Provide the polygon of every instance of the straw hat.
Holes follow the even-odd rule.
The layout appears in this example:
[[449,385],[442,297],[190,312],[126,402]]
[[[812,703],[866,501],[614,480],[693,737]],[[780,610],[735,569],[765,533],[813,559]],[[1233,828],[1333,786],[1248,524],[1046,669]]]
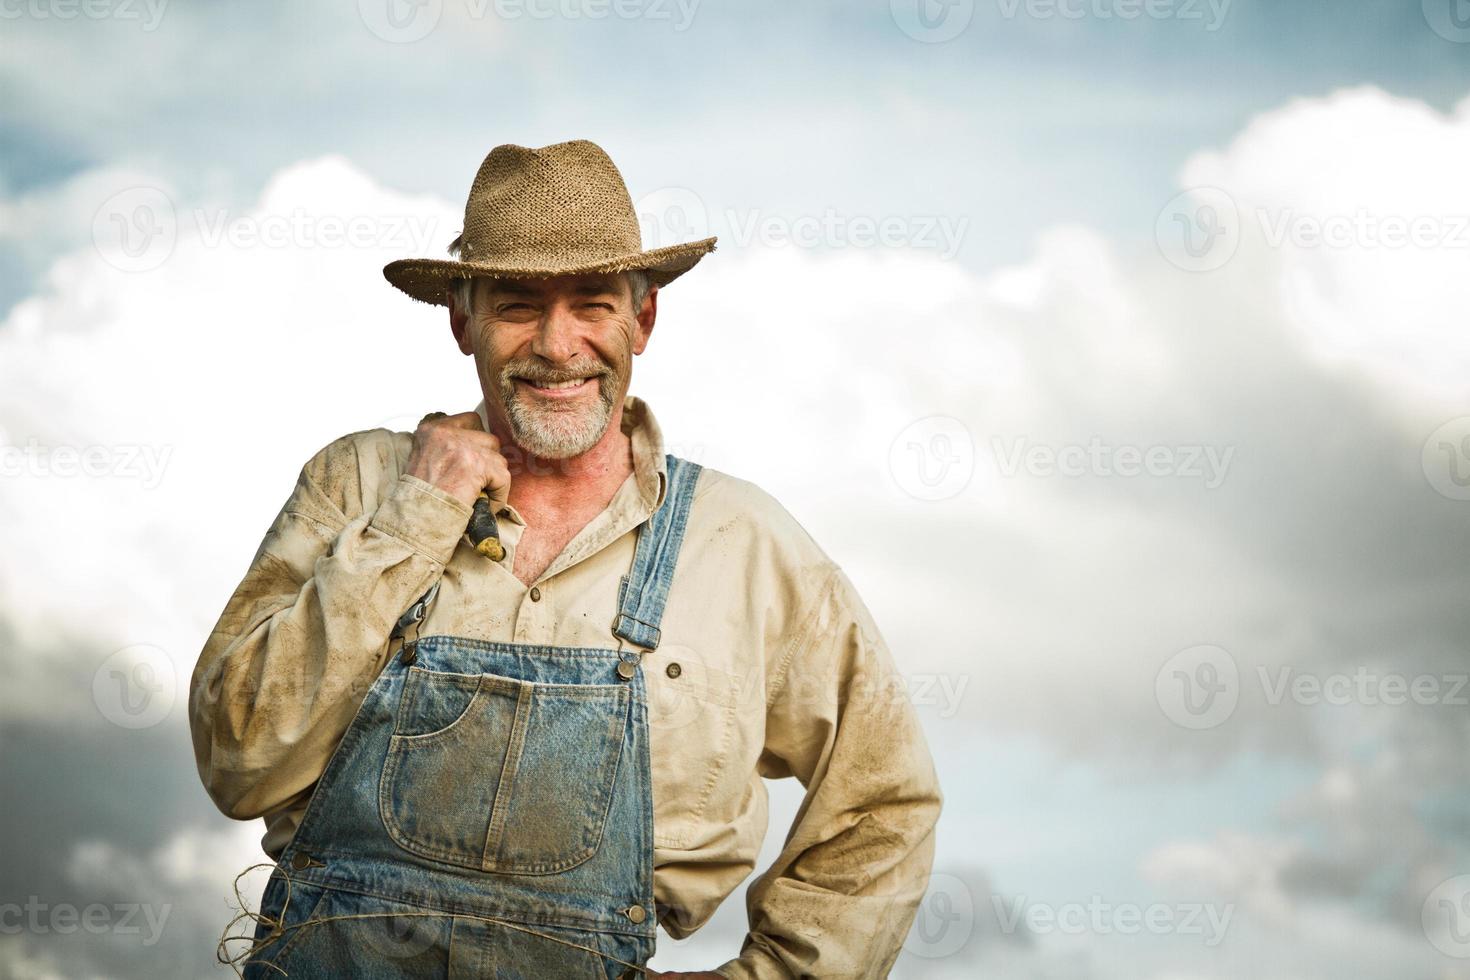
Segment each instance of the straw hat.
[[534,149],[511,144],[494,147],[480,166],[466,204],[458,260],[407,259],[391,262],[382,270],[389,283],[417,300],[447,306],[450,283],[456,278],[475,276],[530,278],[582,273],[646,270],[653,284],[662,287],[687,271],[715,247],[715,238],[643,251],[638,220],[625,183],[612,161],[598,145],[582,139]]

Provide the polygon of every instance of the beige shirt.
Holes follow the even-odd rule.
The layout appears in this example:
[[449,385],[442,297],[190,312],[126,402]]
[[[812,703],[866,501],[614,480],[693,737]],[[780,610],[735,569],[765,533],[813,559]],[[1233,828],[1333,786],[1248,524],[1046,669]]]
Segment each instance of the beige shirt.
[[[768,822],[764,778],[796,777],[807,790],[786,844],[747,896],[751,929],[739,957],[718,969],[725,977],[885,977],[898,953],[927,883],[942,796],[925,739],[883,639],[848,578],[776,500],[750,483],[706,467],[698,485],[656,649],[646,655],[655,841],[654,888],[661,924],[676,939],[691,934],[753,869]],[[631,437],[634,470],[605,509],[574,537],[530,589],[510,573],[525,522],[512,506],[502,507],[499,524],[508,555],[497,564],[473,552],[464,533],[471,509],[443,491],[404,472],[412,435],[379,429],[340,437],[311,458],[207,641],[191,679],[190,716],[200,776],[221,811],[236,819],[266,818],[265,850],[274,858],[285,848],[304,813],[310,793],[374,679],[399,646],[388,638],[396,619],[442,575],[442,587],[421,632],[528,644],[617,647],[612,629],[620,577],[631,567],[636,529],[664,499],[666,467],[660,431],[645,402],[629,397],[622,425]]]

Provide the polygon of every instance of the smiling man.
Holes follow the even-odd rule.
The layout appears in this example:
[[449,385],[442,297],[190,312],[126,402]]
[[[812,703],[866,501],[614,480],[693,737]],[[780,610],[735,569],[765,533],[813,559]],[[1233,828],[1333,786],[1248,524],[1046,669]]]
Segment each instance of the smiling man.
[[472,186],[452,260],[404,259],[384,269],[389,282],[418,300],[446,306],[458,350],[473,358],[484,399],[473,412],[428,415],[413,434],[371,430],[338,438],[310,459],[203,649],[191,683],[191,721],[200,776],[227,816],[267,821],[263,847],[275,862],[245,966],[246,977],[627,977],[645,974],[659,924],[675,938],[690,935],[753,869],[768,820],[763,778],[797,777],[807,793],[779,856],[749,889],[749,936],[716,971],[665,977],[876,977],[888,974],[927,884],[941,797],[929,753],[891,656],[851,582],[777,502],[752,484],[666,453],[650,406],[629,394],[632,360],[649,346],[661,289],[714,249],[714,238],[644,252],[623,178],[598,146],[577,140],[538,149],[500,145],[485,158]]

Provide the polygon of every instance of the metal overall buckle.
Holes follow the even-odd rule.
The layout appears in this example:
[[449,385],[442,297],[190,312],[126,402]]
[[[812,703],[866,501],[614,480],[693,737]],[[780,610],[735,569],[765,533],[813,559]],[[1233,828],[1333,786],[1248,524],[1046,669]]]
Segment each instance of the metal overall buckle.
[[620,634],[616,634],[618,642],[618,663],[616,667],[617,676],[624,681],[631,681],[635,676],[645,651],[635,648],[627,650],[624,646],[624,637]]
[[[400,662],[406,666],[412,665],[417,659],[417,647],[420,625],[426,617],[428,608],[436,596],[441,582],[437,582],[398,619],[390,636],[390,640],[396,638],[405,638],[400,653]],[[408,635],[411,629],[413,635]]]

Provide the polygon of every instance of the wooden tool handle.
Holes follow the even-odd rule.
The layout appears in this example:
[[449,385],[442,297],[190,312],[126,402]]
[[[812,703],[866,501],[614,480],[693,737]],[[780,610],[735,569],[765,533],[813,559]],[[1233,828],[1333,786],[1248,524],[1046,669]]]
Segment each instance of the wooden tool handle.
[[468,534],[476,551],[493,561],[499,561],[504,558],[506,552],[500,540],[492,503],[487,493],[482,491],[476,500],[468,526]]

